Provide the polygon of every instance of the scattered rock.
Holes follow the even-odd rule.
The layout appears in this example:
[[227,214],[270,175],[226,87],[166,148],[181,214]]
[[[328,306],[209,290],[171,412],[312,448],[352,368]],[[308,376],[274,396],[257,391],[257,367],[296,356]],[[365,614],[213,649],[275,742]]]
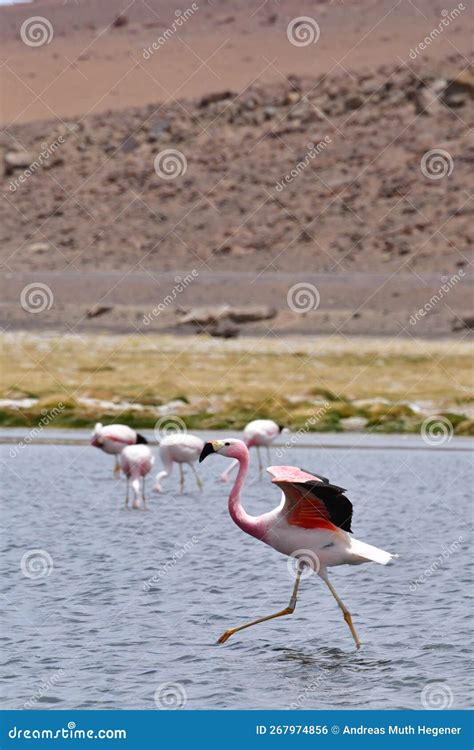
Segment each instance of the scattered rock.
[[118,28],[128,25],[129,21],[128,17],[124,14],[119,14],[114,20],[112,24],[113,27]]
[[35,156],[32,152],[24,151],[11,151],[6,153],[4,157],[5,172],[6,176],[11,174],[17,169],[22,169],[27,168],[35,161]]
[[214,92],[206,95],[202,97],[199,103],[199,107],[206,107],[214,103],[222,101],[228,99],[233,99],[237,95],[229,90],[226,90],[221,92]]
[[364,430],[367,425],[368,421],[367,419],[363,417],[355,416],[351,417],[340,419],[340,424],[344,431],[360,431]]
[[220,322],[208,328],[206,332],[213,337],[229,339],[231,338],[235,338],[239,335],[240,331],[238,326],[228,323]]
[[237,323],[246,323],[275,318],[277,313],[275,309],[265,305],[259,306],[233,307],[226,305],[220,306],[200,307],[194,308],[187,312],[185,312],[179,321],[178,325],[194,325],[204,327],[213,326],[217,325],[220,321],[227,320]]
[[89,319],[101,316],[111,311],[114,308],[111,306],[100,305],[98,304],[89,309],[86,313],[86,317]]
[[457,331],[465,329],[470,329],[470,330],[474,329],[474,315],[469,315],[463,316],[456,318],[452,321],[452,331]]
[[138,141],[132,136],[130,136],[124,140],[120,147],[120,150],[125,153],[129,153],[135,150],[139,145]]
[[34,242],[27,246],[28,251],[39,254],[47,252],[50,250],[50,246],[48,243],[44,242]]
[[271,319],[276,318],[277,312],[275,309],[265,305],[260,306],[250,306],[238,308],[234,307],[230,308],[227,313],[227,317],[235,323],[245,323]]
[[227,315],[230,308],[226,305],[221,306],[201,307],[193,308],[183,315],[177,324],[181,325],[187,325],[189,324],[204,327],[215,324]]
[[158,119],[151,122],[148,128],[148,139],[150,142],[162,139],[166,134],[170,132],[170,122],[165,119]]

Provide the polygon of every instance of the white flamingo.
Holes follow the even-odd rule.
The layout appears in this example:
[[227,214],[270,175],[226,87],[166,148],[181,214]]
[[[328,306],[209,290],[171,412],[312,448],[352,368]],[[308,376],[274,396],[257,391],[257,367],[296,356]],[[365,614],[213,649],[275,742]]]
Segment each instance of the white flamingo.
[[159,450],[164,469],[157,474],[155,482],[154,490],[158,492],[162,492],[161,479],[170,475],[173,467],[173,463],[178,463],[180,471],[180,491],[183,492],[184,488],[184,477],[183,464],[188,464],[195,476],[199,491],[204,487],[194,465],[198,460],[204,445],[204,441],[200,437],[185,433],[176,433],[165,437],[160,441]]
[[120,464],[127,480],[127,489],[125,503],[125,507],[128,507],[129,497],[129,485],[131,480],[133,495],[132,509],[140,509],[140,484],[141,486],[141,497],[144,509],[146,507],[145,492],[145,477],[150,471],[154,462],[154,458],[149,447],[143,444],[125,446],[120,455]]
[[102,425],[102,423],[97,423],[91,437],[91,445],[100,449],[108,454],[115,455],[116,459],[114,470],[114,475],[120,475],[120,470],[119,456],[126,445],[147,444],[146,438],[129,427],[122,424]]
[[[260,447],[266,447],[268,461],[271,461],[269,447],[279,435],[284,428],[272,420],[264,419],[252,420],[243,430],[243,441],[248,449],[256,446],[259,466],[259,474],[263,469],[260,451]],[[220,477],[221,481],[227,482],[233,469],[237,467],[239,461],[234,461]]]

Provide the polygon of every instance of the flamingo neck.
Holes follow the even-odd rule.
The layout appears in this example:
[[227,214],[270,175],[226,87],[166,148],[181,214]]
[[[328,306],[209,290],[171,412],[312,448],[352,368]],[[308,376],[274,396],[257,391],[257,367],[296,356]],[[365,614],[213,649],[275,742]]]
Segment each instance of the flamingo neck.
[[252,516],[246,512],[241,503],[240,496],[241,490],[248,472],[249,464],[249,456],[247,448],[243,445],[240,454],[236,457],[239,464],[239,470],[236,479],[229,496],[228,505],[229,513],[233,521],[245,532],[259,539],[263,539],[265,532],[265,525],[261,518]]

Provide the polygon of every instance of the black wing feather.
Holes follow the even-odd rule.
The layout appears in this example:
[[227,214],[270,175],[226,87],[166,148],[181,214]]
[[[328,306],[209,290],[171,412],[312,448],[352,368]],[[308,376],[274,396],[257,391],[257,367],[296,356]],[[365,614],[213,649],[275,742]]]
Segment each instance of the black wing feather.
[[303,483],[305,488],[317,498],[323,501],[328,511],[332,523],[347,532],[351,532],[351,526],[353,511],[353,507],[351,501],[343,494],[345,490],[337,486],[327,483],[323,483],[315,481],[308,481]]

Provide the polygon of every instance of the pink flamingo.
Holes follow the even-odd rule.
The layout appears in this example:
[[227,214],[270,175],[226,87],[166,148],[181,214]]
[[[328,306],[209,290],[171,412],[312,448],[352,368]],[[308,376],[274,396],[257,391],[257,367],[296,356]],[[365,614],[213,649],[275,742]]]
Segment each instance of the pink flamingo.
[[240,465],[237,477],[229,496],[228,506],[231,517],[241,529],[282,553],[296,558],[297,569],[295,582],[288,606],[274,614],[262,617],[225,631],[217,641],[222,644],[234,633],[262,622],[292,614],[295,610],[301,575],[306,566],[321,577],[336,600],[358,648],[360,644],[350,613],[329,580],[327,572],[327,567],[345,564],[354,565],[372,561],[385,565],[391,561],[394,555],[351,537],[352,503],[344,496],[342,488],[331,485],[327,479],[313,475],[292,466],[274,466],[267,468],[273,477],[272,482],[284,490],[280,504],[271,511],[256,517],[249,515],[241,505],[240,493],[249,468],[249,454],[246,445],[241,441],[233,439],[207,441],[200,456],[200,462],[208,455],[215,453],[236,459]]
[[122,451],[120,455],[120,463],[127,480],[127,489],[125,503],[125,507],[128,507],[129,497],[129,485],[131,480],[134,497],[133,499],[132,508],[136,509],[140,509],[140,483],[141,485],[141,496],[144,508],[146,507],[145,494],[145,477],[150,471],[154,462],[154,458],[148,445],[139,444],[126,446]]
[[120,475],[120,469],[119,456],[126,445],[147,444],[146,438],[129,427],[122,424],[113,424],[105,426],[97,422],[91,437],[91,445],[100,449],[106,453],[115,455],[116,459],[114,470],[115,475]]
[[202,490],[203,486],[202,482],[193,464],[198,460],[204,445],[204,441],[199,437],[186,433],[175,433],[165,437],[160,441],[159,450],[164,469],[157,474],[154,489],[157,493],[164,491],[159,480],[171,474],[173,463],[178,463],[180,471],[180,492],[182,493],[184,489],[184,479],[183,464],[188,464],[195,476],[199,490]]
[[[282,431],[285,428],[272,420],[262,419],[252,421],[245,426],[243,433],[243,441],[248,448],[256,447],[259,465],[259,474],[263,469],[260,451],[260,447],[266,447],[268,461],[271,461],[269,447]],[[221,476],[221,481],[227,482],[233,469],[238,465],[238,461],[234,461]]]

